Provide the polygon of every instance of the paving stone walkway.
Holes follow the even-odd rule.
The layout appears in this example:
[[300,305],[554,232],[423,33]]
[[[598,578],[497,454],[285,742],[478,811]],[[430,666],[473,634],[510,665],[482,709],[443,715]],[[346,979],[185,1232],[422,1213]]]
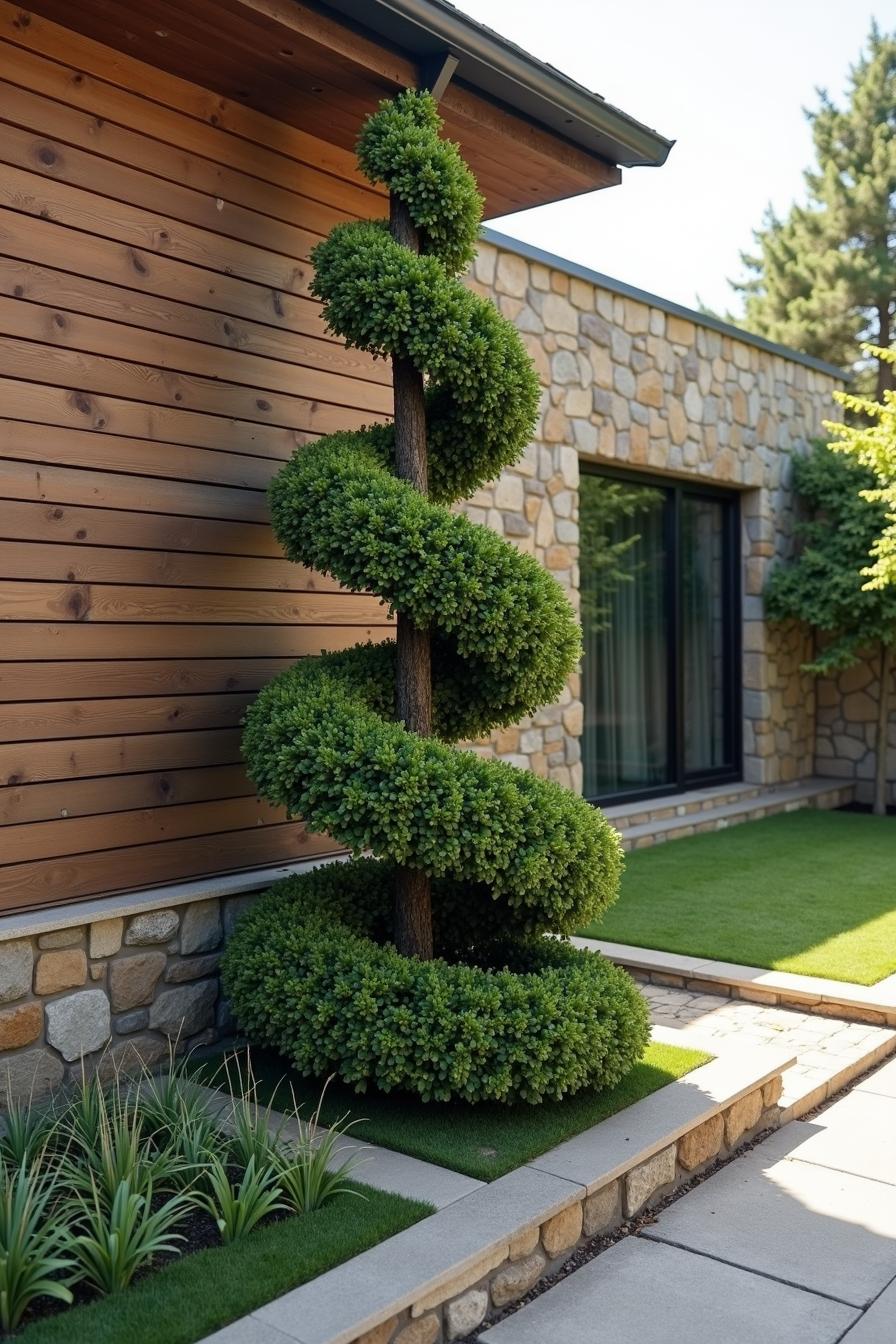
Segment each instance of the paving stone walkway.
[[[792,1052],[799,1062],[785,1074],[782,1108],[799,1115],[816,1106],[896,1046],[896,1030],[816,1015],[788,1008],[772,1007],[720,996],[646,983],[639,986],[649,1003],[654,1024],[678,1029],[711,1049],[727,1045],[777,1045]],[[892,1344],[896,1344],[895,1324]]]
[[896,1325],[896,1061],[891,1060],[815,1117],[787,1125],[661,1212],[653,1225],[618,1243],[480,1336],[483,1344],[677,1344],[895,1344]]

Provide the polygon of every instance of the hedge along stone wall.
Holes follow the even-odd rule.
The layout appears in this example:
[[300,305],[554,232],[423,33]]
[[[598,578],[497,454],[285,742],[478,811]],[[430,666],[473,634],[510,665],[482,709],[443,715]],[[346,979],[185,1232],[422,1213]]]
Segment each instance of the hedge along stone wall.
[[[822,421],[836,416],[832,393],[841,380],[665,309],[660,303],[635,298],[507,247],[483,241],[468,283],[494,300],[505,315],[516,322],[544,386],[538,435],[522,462],[464,506],[471,518],[487,523],[541,560],[566,588],[575,607],[579,605],[578,463],[583,462],[646,471],[730,487],[741,492],[743,578],[744,774],[748,781],[769,784],[812,775],[815,755],[815,684],[799,667],[812,655],[809,634],[797,626],[770,628],[763,619],[762,592],[771,565],[792,554],[794,512],[789,483],[789,456],[823,433]],[[583,716],[580,676],[572,676],[562,702],[475,747],[483,754],[503,757],[581,789],[580,739]]]

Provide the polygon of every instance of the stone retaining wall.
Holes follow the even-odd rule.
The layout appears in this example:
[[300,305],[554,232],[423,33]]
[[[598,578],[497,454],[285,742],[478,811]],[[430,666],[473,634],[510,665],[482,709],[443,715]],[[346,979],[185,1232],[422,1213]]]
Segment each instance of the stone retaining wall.
[[543,1223],[522,1227],[510,1243],[471,1266],[464,1274],[414,1303],[409,1310],[358,1336],[351,1344],[440,1344],[465,1338],[533,1288],[541,1279],[556,1273],[574,1252],[594,1238],[610,1234],[624,1222],[650,1208],[719,1158],[730,1154],[759,1131],[778,1127],[780,1119],[779,1101],[783,1088],[780,1074],[695,1127],[624,1174],[570,1204]]
[[80,1076],[82,1054],[87,1072],[156,1064],[167,1055],[171,1041],[181,1050],[209,1043],[230,1026],[226,1009],[219,1001],[218,961],[225,934],[249,897],[237,896],[227,899],[207,899],[0,942],[0,1102],[9,1091],[15,1096],[40,1098]]

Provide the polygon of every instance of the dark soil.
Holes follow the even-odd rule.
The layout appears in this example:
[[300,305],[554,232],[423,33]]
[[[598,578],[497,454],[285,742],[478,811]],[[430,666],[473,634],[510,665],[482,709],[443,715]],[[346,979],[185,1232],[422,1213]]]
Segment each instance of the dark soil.
[[[178,1245],[178,1251],[159,1255],[137,1272],[132,1280],[134,1284],[160,1270],[173,1261],[203,1250],[223,1244],[219,1230],[212,1216],[203,1209],[194,1208],[187,1211],[172,1231],[184,1238]],[[86,1283],[81,1282],[72,1286],[74,1301],[71,1306],[58,1300],[43,1296],[34,1300],[25,1315],[18,1330],[23,1331],[28,1325],[41,1318],[57,1315],[97,1299],[102,1295]],[[271,1213],[257,1225],[262,1226],[295,1216],[290,1210]],[[154,1196],[152,1202],[153,1211],[172,1196],[167,1192]],[[239,1176],[235,1169],[230,1176]]]

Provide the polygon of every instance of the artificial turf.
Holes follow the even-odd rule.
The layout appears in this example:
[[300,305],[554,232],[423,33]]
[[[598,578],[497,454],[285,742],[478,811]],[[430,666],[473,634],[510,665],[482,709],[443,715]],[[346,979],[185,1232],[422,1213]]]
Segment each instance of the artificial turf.
[[[406,1094],[358,1093],[333,1081],[327,1086],[321,1112],[322,1123],[331,1124],[348,1114],[353,1121],[351,1137],[400,1151],[487,1182],[495,1179],[691,1071],[712,1057],[700,1051],[652,1043],[642,1059],[620,1084],[610,1090],[582,1092],[557,1102],[548,1101],[537,1105],[426,1103]],[[317,1106],[323,1082],[302,1078],[278,1055],[252,1049],[251,1062],[260,1102],[290,1109],[292,1089],[305,1117]],[[226,1074],[214,1057],[199,1064],[199,1076],[214,1085],[226,1086]],[[232,1077],[235,1083],[239,1072],[233,1068]],[[356,1173],[363,1180],[363,1167]]]
[[655,846],[628,854],[619,902],[598,922],[580,931],[583,935],[643,947],[870,986],[896,970],[896,819],[852,812],[803,810]]
[[145,1276],[126,1291],[34,1321],[21,1335],[22,1344],[69,1344],[89,1340],[91,1344],[189,1344],[400,1231],[434,1211],[431,1205],[355,1184],[365,1197],[348,1194],[339,1196],[323,1209],[256,1228],[244,1239],[232,1245],[209,1248],[173,1261],[161,1269]]

